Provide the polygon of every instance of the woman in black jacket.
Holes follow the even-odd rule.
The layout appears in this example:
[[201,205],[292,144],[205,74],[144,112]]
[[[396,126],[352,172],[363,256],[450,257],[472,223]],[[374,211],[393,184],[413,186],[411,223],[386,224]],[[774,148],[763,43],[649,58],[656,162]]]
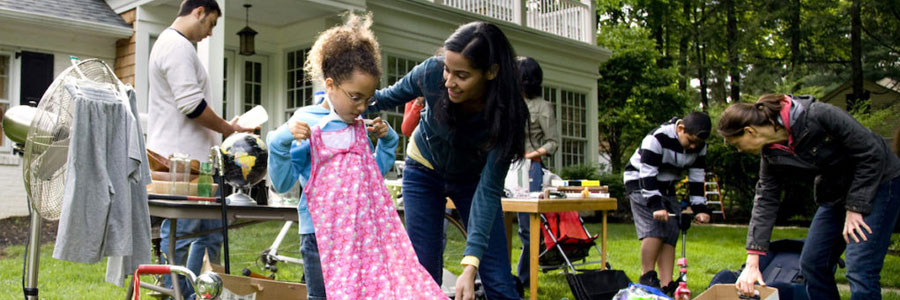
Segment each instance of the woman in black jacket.
[[781,187],[791,184],[799,174],[815,175],[815,199],[819,207],[811,224],[801,256],[801,271],[807,282],[807,290],[811,299],[840,299],[833,275],[836,260],[846,248],[845,258],[847,265],[846,276],[850,283],[851,299],[881,299],[879,279],[887,249],[890,243],[890,235],[900,213],[900,159],[892,153],[886,141],[863,126],[845,111],[828,104],[817,102],[813,97],[769,94],[761,97],[755,104],[739,103],[729,106],[723,113],[718,124],[718,133],[741,152],[761,154],[759,177],[746,246],[748,254],[745,267],[736,285],[740,292],[746,295],[752,294],[754,283],[764,284],[758,265],[760,255],[765,255],[780,203]]

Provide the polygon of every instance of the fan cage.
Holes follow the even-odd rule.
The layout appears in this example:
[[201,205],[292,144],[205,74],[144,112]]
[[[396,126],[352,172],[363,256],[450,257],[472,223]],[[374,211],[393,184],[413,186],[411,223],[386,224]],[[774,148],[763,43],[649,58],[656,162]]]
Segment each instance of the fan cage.
[[65,158],[60,166],[54,170],[46,171],[41,170],[41,166],[46,163],[59,163],[60,155],[67,155],[71,129],[73,120],[74,98],[63,86],[68,83],[81,84],[92,82],[96,84],[109,84],[110,88],[121,89],[121,83],[106,63],[98,59],[87,59],[76,63],[59,74],[45,92],[36,108],[36,112],[29,129],[24,149],[23,177],[29,202],[33,211],[46,220],[57,220],[61,214],[66,172]]

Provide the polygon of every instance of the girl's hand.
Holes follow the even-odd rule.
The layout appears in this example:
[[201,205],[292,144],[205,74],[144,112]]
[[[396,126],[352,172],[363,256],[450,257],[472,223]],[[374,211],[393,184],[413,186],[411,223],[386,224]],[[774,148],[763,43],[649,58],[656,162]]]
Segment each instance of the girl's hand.
[[474,282],[477,268],[471,265],[466,265],[462,274],[458,278],[456,282],[455,289],[455,295],[454,299],[463,300],[474,300]]
[[750,297],[754,296],[755,288],[754,284],[758,282],[761,286],[765,286],[759,267],[759,256],[755,254],[749,254],[744,268],[735,285],[738,290],[738,292],[744,296]]
[[862,215],[858,212],[846,211],[846,215],[844,227],[843,231],[843,235],[845,242],[849,244],[851,237],[854,242],[859,243],[861,242],[859,238],[860,236],[863,241],[867,241],[866,231],[868,234],[872,234],[872,230],[865,222]]
[[382,121],[381,117],[376,117],[372,122],[371,126],[366,127],[367,131],[371,133],[375,133],[377,138],[382,138],[388,135],[388,126]]
[[300,142],[304,140],[309,138],[310,130],[309,126],[305,122],[299,121],[294,121],[289,127],[290,131],[297,142]]

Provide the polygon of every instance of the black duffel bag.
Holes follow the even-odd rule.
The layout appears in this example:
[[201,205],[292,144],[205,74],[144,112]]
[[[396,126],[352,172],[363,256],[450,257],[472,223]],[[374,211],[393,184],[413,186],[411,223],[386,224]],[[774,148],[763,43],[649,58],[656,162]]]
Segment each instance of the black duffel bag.
[[566,278],[572,292],[577,300],[607,300],[612,299],[619,290],[627,287],[632,282],[626,275],[624,271],[618,270],[580,270],[576,273],[566,272]]

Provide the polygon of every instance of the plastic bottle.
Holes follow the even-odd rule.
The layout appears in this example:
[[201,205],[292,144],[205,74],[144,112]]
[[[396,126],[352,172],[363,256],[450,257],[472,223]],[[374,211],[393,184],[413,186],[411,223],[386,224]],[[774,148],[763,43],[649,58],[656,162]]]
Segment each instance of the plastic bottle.
[[238,121],[238,125],[245,128],[254,128],[259,126],[264,123],[268,120],[268,115],[264,107],[259,104],[239,117]]
[[198,180],[197,192],[198,192],[197,196],[204,197],[211,197],[212,195],[211,191],[212,187],[212,167],[210,162],[202,162],[200,169],[200,174]]

